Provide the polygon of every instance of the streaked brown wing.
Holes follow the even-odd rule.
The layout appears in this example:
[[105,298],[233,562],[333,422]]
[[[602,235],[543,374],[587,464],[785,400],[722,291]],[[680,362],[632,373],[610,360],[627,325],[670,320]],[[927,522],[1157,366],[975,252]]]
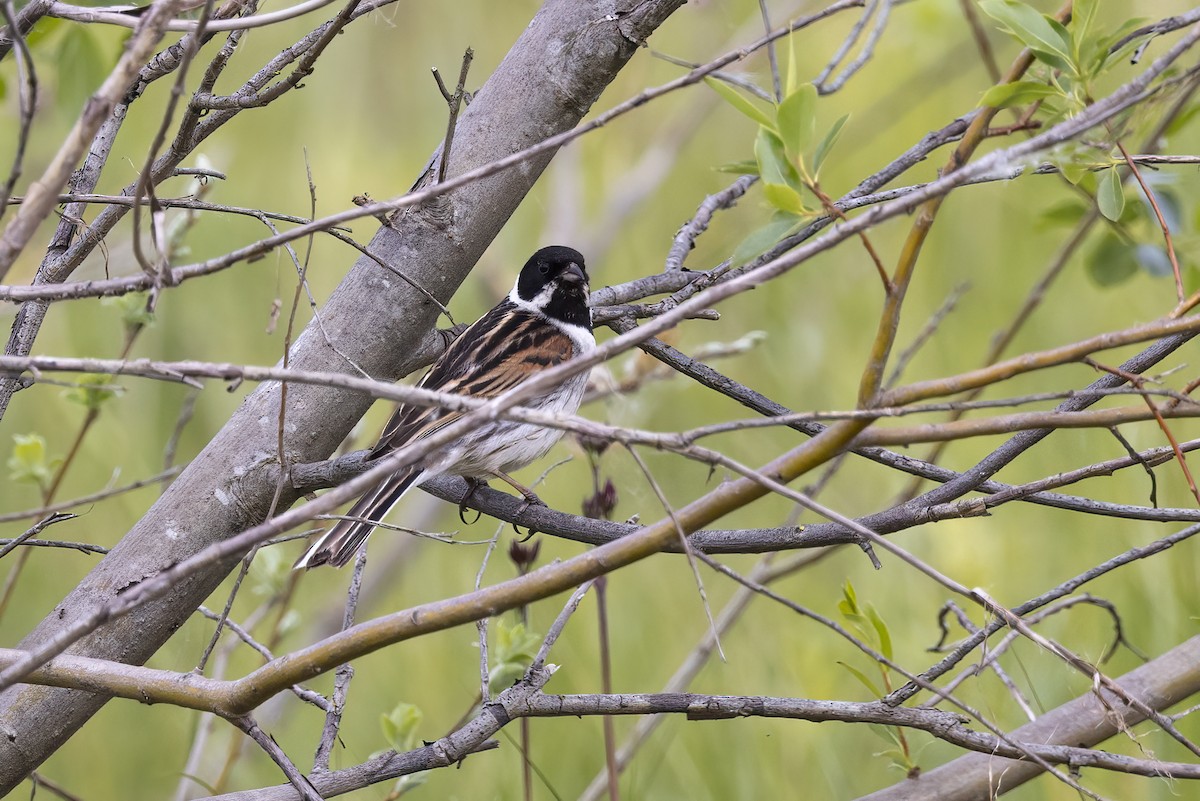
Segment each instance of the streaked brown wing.
[[[574,346],[569,336],[544,319],[519,309],[506,300],[483,316],[459,336],[435,363],[419,383],[420,387],[485,399],[497,397],[537,373],[572,358]],[[463,413],[439,408],[401,405],[391,419],[369,457],[373,459],[433,432],[461,417]]]

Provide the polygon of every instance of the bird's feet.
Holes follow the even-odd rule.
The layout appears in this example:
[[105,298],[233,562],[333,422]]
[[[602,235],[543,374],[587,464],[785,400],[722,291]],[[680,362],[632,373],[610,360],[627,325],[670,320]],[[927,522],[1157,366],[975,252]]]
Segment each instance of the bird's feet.
[[547,506],[531,489],[518,482],[509,475],[502,472],[497,472],[495,476],[508,484],[520,493],[525,499],[525,506],[521,508],[522,513],[529,506]]
[[[524,497],[524,502],[515,515],[520,516],[531,506],[547,506],[531,489],[518,482],[506,473],[497,473],[496,476],[507,483],[519,492]],[[527,533],[523,533],[515,521],[511,524],[516,534],[524,539],[520,541],[525,542],[538,532],[531,526]]]
[[487,486],[487,481],[469,476],[463,476],[468,486],[467,492],[465,493],[458,506],[458,512],[460,520],[464,525],[471,525],[479,520],[482,513],[476,509],[476,517],[474,521],[467,521],[465,517],[468,502],[481,486]]
[[[531,506],[548,506],[532,490],[518,482],[506,473],[495,473],[495,477],[500,479],[507,483],[519,492],[525,501],[517,512],[515,516],[520,516]],[[458,506],[459,519],[467,526],[477,522],[482,513],[477,511],[475,520],[467,521],[465,516],[468,502],[478,489],[489,484],[486,480],[469,476],[462,476],[469,486]],[[517,533],[527,539],[537,532],[531,528],[528,534],[522,533],[514,521],[513,526]]]

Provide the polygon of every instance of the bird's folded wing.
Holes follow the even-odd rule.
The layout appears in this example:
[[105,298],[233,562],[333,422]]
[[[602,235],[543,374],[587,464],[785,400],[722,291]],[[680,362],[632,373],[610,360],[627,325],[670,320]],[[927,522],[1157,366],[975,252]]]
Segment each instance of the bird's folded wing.
[[[456,394],[484,400],[494,398],[517,386],[536,374],[571,358],[575,346],[568,335],[546,320],[503,302],[463,332],[418,385],[423,388]],[[389,422],[369,458],[373,459],[434,432],[462,417],[465,412],[440,408],[402,405]]]

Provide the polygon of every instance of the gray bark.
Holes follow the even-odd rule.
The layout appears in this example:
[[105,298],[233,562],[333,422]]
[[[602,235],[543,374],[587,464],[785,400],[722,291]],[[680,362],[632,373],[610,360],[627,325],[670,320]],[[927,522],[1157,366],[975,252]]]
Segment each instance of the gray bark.
[[[626,4],[580,0],[549,0],[460,118],[451,151],[451,176],[508,155],[575,126],[640,44],[684,0],[655,0]],[[255,390],[217,435],[104,560],[20,644],[24,649],[39,645],[125,588],[265,518],[276,490],[273,482],[259,478],[275,458],[281,387],[271,383]],[[550,160],[550,153],[453,192],[424,207],[407,210],[375,235],[370,248],[445,303],[463,280]],[[357,262],[320,312],[327,331],[340,350],[373,376],[395,378],[425,363],[441,346],[441,338],[431,334],[437,307],[365,256]],[[103,705],[105,698],[86,692],[20,685],[0,694],[0,797],[8,792],[58,748]],[[141,665],[155,652],[217,586],[232,566],[227,562],[186,578],[172,594],[100,629],[71,648],[71,653]],[[294,385],[288,387],[285,446],[289,460],[302,463],[327,458],[371,403],[367,397],[328,388]],[[292,347],[291,366],[305,370],[351,370],[311,324]],[[296,500],[285,492],[280,509]]]
[[[971,753],[897,784],[863,797],[858,801],[989,801],[1042,774],[1044,768],[1031,761],[1019,761],[978,753]],[[1117,714],[1121,716],[1121,725],[1131,727],[1146,717],[1106,689],[1103,703],[1094,692],[1088,692],[1052,710],[1035,720],[1010,732],[1012,739],[1022,742],[1092,747],[1119,733]],[[1200,690],[1200,637],[1194,637],[1116,680],[1122,689],[1154,710],[1163,711]]]

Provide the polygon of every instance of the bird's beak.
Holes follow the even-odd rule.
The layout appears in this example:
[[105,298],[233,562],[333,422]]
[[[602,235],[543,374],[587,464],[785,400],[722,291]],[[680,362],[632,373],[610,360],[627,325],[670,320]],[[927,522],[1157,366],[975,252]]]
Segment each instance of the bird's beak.
[[579,285],[587,285],[587,277],[581,265],[571,262],[568,266],[561,274],[562,279],[569,283]]

